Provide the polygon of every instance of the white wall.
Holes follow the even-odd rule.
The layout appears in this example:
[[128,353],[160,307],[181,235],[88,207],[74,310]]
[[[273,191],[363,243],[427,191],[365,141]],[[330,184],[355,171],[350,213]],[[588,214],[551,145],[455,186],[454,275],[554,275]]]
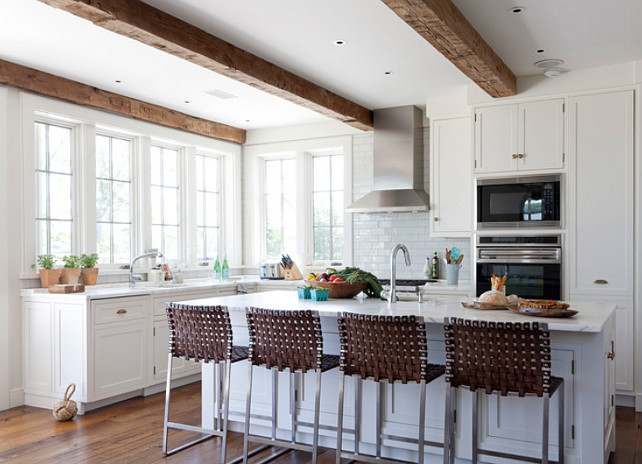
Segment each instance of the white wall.
[[8,237],[10,219],[8,213],[9,192],[8,187],[8,158],[7,135],[7,117],[8,113],[7,104],[8,93],[6,88],[0,86],[0,267],[3,271],[0,275],[0,411],[9,407],[9,289],[8,271],[9,267],[9,242]]

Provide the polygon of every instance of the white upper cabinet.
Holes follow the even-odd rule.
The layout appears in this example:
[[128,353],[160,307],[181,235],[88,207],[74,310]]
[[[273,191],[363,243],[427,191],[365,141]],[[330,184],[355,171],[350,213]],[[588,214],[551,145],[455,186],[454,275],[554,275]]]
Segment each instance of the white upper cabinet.
[[633,294],[634,169],[634,98],[633,91],[614,92],[579,96],[570,99],[569,124],[569,150],[574,159],[574,167],[569,190],[569,216],[572,235],[570,239],[571,276],[570,289],[571,294],[617,295],[628,296]]
[[473,185],[471,163],[472,154],[471,147],[471,129],[469,117],[431,120],[431,148],[430,152],[431,170],[430,196],[431,202],[431,211],[433,216],[432,227],[432,235],[449,237],[464,236],[469,236],[472,226]]
[[545,170],[558,170],[564,168],[564,99],[555,99],[551,100],[478,108],[475,112],[475,173],[495,173],[516,171]]

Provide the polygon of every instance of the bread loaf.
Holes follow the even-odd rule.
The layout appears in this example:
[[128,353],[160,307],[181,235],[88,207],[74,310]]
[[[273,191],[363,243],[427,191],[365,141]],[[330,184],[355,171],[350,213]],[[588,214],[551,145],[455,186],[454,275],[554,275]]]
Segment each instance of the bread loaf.
[[479,302],[491,304],[497,306],[505,306],[509,303],[508,299],[504,293],[500,291],[494,290],[489,290],[481,295],[478,300]]

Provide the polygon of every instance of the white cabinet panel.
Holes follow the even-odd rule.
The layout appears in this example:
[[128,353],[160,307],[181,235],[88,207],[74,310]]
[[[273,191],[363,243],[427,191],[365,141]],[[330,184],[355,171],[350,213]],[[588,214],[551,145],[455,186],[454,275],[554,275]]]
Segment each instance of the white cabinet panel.
[[50,391],[52,387],[53,362],[52,343],[54,333],[53,326],[53,314],[50,303],[41,303],[31,302],[24,305],[24,325],[23,329],[25,342],[24,363],[24,390],[33,390]]
[[472,216],[473,188],[471,160],[470,118],[455,118],[431,121],[431,137],[432,147],[430,155],[431,163],[431,209],[433,217],[431,236],[469,236],[472,226]]
[[519,148],[518,153],[523,156],[518,159],[518,169],[531,170],[563,168],[564,134],[563,107],[563,99],[527,103],[519,105],[520,116],[519,121]]
[[475,149],[476,173],[511,171],[517,169],[517,159],[512,157],[518,153],[517,127],[519,114],[517,105],[503,105],[476,109],[476,116],[475,127]]
[[128,320],[139,319],[144,318],[149,315],[149,297],[121,297],[119,298],[111,298],[92,302],[92,310],[95,324],[99,324],[117,322],[124,322]]
[[570,195],[570,217],[573,234],[571,238],[571,277],[570,290],[572,294],[633,295],[633,152],[634,148],[633,99],[632,90],[575,97],[570,100],[570,150],[574,157],[575,168]]
[[148,321],[134,323],[105,325],[94,330],[94,399],[99,399],[127,392],[147,386],[148,358]]
[[[169,328],[167,320],[154,321],[153,334],[153,360],[152,383],[159,383],[166,380],[167,372],[168,347],[169,341]],[[200,372],[200,363],[174,358],[173,361],[172,378],[175,379]]]
[[76,399],[85,399],[86,392],[85,371],[86,347],[84,305],[54,304],[55,343],[54,348],[54,391],[63,394],[70,383],[76,383]]

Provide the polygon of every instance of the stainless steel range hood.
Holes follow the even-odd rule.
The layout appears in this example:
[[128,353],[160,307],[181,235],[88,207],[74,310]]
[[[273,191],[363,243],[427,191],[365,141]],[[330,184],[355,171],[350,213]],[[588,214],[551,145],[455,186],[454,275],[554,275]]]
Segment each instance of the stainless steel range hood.
[[374,147],[373,170],[374,182],[372,191],[346,208],[347,212],[382,212],[427,211],[429,207],[429,198],[423,187],[424,183],[424,153],[422,124],[423,118],[422,111],[413,105],[379,110],[374,111]]

